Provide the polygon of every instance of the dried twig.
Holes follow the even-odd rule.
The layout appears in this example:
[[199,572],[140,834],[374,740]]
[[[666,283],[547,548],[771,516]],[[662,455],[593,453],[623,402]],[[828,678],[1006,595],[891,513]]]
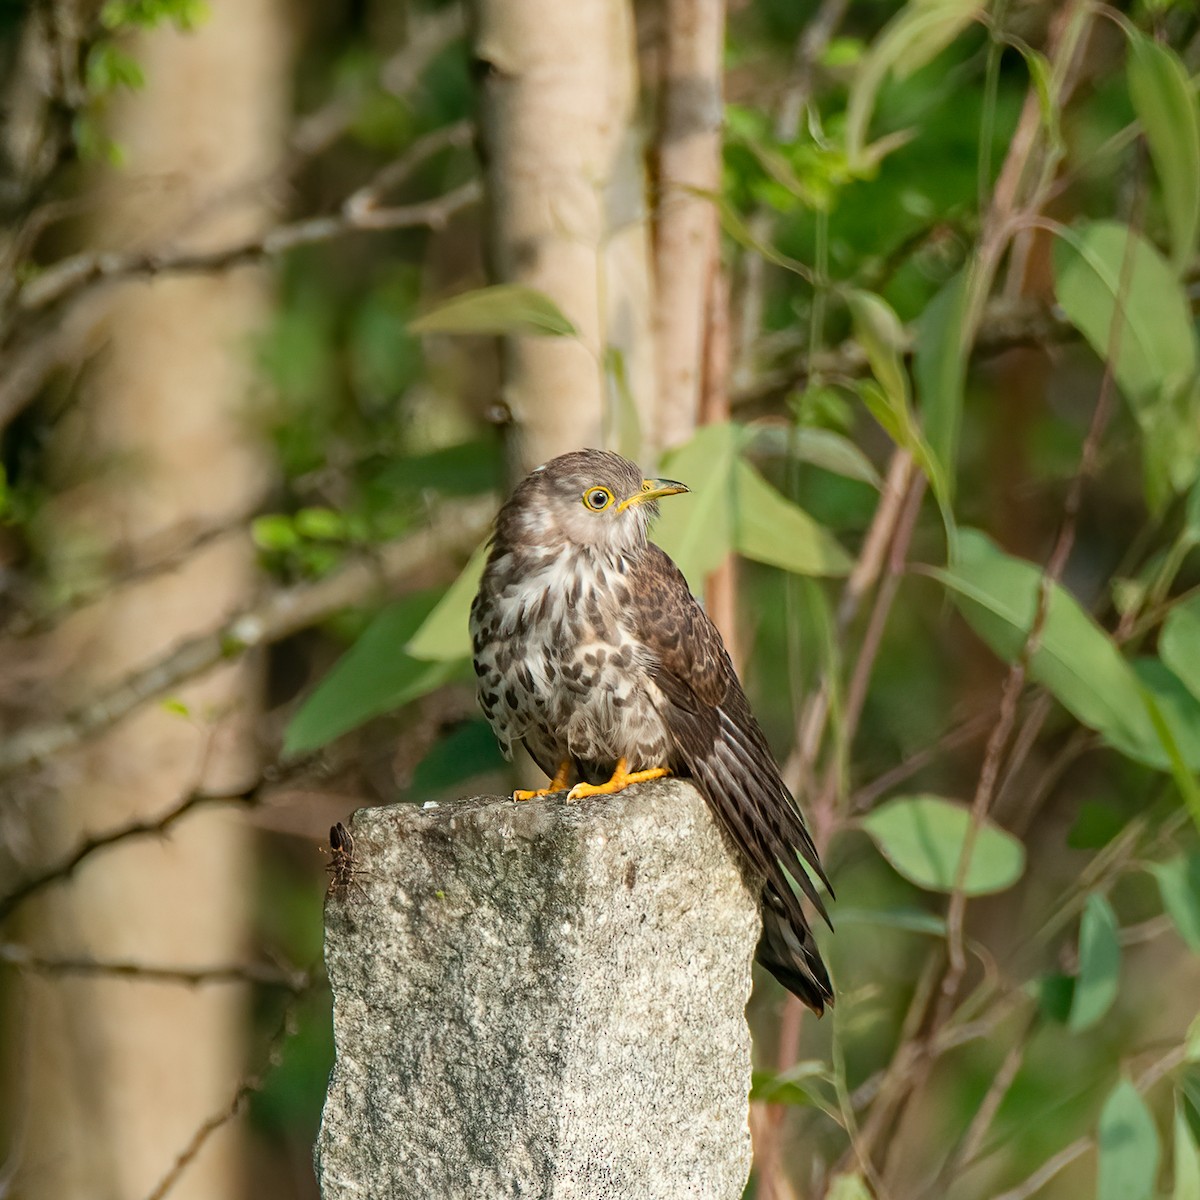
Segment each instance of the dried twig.
[[933,743],[913,753],[895,766],[853,792],[848,802],[848,811],[853,815],[869,811],[881,797],[931,764],[944,758],[949,751],[976,740],[993,727],[997,716],[994,710],[988,710],[965,719],[941,736]]
[[[1105,366],[1094,411],[1078,465],[1064,499],[1063,514],[1056,541],[1040,581],[1036,611],[1020,654],[1007,675],[1002,695],[999,721],[989,741],[957,870],[947,916],[947,940],[949,967],[943,986],[943,1001],[950,1004],[966,967],[963,949],[963,923],[966,901],[964,885],[976,839],[995,794],[1002,760],[1016,722],[1017,702],[1034,655],[1040,647],[1053,591],[1064,571],[1074,545],[1085,484],[1092,478],[1099,455],[1100,441],[1111,417],[1115,388],[1114,365],[1119,354],[1125,316],[1123,303],[1115,304],[1109,331]],[[1118,297],[1128,296],[1132,273],[1134,240],[1129,238],[1118,283]]]
[[[925,490],[925,478],[917,475],[912,480],[894,532],[886,573],[877,590],[866,629],[859,647],[846,695],[840,731],[842,741],[848,746],[853,740],[866,698],[872,671],[881,646],[888,618],[905,571],[908,550],[915,528]],[[821,789],[813,804],[814,834],[820,846],[832,830],[836,816],[841,765],[836,754],[830,757]],[[818,828],[823,820],[826,826],[818,838]]]
[[409,178],[417,168],[445,149],[468,147],[474,136],[474,126],[470,121],[461,120],[437,129],[415,141],[401,156],[384,166],[368,183],[351,194],[341,205],[341,213],[353,223],[354,228],[363,230],[395,228],[392,214],[399,210],[380,207],[385,194]]

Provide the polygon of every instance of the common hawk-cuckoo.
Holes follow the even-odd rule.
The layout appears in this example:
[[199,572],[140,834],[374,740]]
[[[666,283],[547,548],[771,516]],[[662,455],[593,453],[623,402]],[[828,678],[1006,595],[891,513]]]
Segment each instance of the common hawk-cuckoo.
[[765,884],[759,960],[788,988],[819,1013],[833,1000],[831,984],[812,935],[797,887],[827,922],[822,899],[797,855],[829,886],[813,843],[771,754],[717,630],[693,597],[680,570],[646,535],[659,498],[690,490],[671,480],[645,479],[635,464],[613,453],[586,449],[554,458],[522,481],[498,514],[490,553],[470,620],[480,703],[507,756],[520,743],[552,781],[543,790],[514,793],[517,800],[570,788],[569,800],[618,791],[630,784],[673,773],[693,779],[724,828]]

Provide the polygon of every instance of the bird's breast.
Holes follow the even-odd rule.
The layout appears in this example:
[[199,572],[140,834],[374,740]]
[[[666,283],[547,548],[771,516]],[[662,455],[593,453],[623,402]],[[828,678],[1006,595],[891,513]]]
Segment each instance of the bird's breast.
[[624,756],[632,769],[665,764],[669,748],[666,730],[658,712],[658,691],[648,671],[648,656],[637,635],[626,559],[569,551],[524,563],[496,561],[493,579],[485,575],[472,620],[481,707],[504,744],[523,740],[543,765],[569,757],[605,768]]

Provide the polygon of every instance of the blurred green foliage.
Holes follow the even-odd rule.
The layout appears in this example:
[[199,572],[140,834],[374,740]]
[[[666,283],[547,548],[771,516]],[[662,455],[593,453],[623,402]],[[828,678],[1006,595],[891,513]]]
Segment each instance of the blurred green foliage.
[[[756,1101],[781,1107],[782,1163],[813,1197],[1200,1197],[1200,1038],[1193,1023],[1200,994],[1200,562],[1200,376],[1194,303],[1200,218],[1200,21],[1193,5],[1162,0],[1118,9],[955,0],[856,0],[797,72],[797,49],[823,4],[757,0],[729,15],[724,173],[718,205],[735,308],[762,314],[736,348],[730,419],[703,427],[663,465],[694,493],[666,510],[656,533],[698,590],[731,553],[741,557],[738,634],[748,690],[780,757],[804,783],[840,898],[828,938],[839,1003],[787,1059],[779,989],[763,979],[750,1009],[757,1040]],[[279,485],[252,529],[265,571],[282,583],[321,578],[424,525],[439,505],[503,491],[506,464],[493,406],[499,367],[491,334],[573,337],[573,326],[543,295],[486,287],[477,213],[444,231],[369,232],[288,253],[278,267],[273,321],[253,349],[270,394],[258,428],[273,448]],[[369,763],[400,746],[381,798],[439,799],[479,782],[511,783],[471,699],[465,617],[481,559],[412,581],[400,600],[277,650],[275,699],[288,755],[341,743]],[[340,133],[292,167],[297,212],[328,211],[425,135],[470,117],[474,105],[466,45],[449,36],[394,88],[386,82],[413,24],[441,10],[364,5],[308,14],[295,90],[302,113],[345,112]],[[105,98],[142,80],[126,34],[167,20],[184,29],[205,18],[196,0],[113,0],[86,57],[74,140],[81,155],[119,155],[97,130]],[[252,1112],[264,1137],[297,1145],[311,1137],[329,1054],[327,1013],[316,999]],[[304,964],[319,958],[319,871],[290,864],[287,850],[267,855],[259,903],[261,940]],[[843,618],[840,608],[900,449],[910,454],[926,498],[865,602]],[[32,523],[41,486],[26,457],[12,451],[0,479],[0,531]],[[399,201],[441,194],[475,170],[470,150],[447,144],[403,181]],[[987,747],[1009,671],[1021,671],[1013,735],[993,762]],[[807,759],[795,749],[818,688],[829,714]],[[1074,544],[1058,579],[1044,575],[1067,513]],[[987,770],[996,770],[986,812],[969,813]],[[255,1019],[265,1037],[278,1014],[265,1004]]]
[[[743,571],[749,688],[781,755],[790,746],[806,694],[824,680],[831,712],[819,765],[833,788],[832,862],[841,900],[829,942],[841,998],[832,1020],[803,1034],[799,1061],[770,1068],[778,993],[765,984],[752,1009],[761,1048],[754,1097],[789,1110],[787,1150],[799,1178],[825,1163],[824,1195],[997,1195],[1076,1145],[1043,1187],[1062,1196],[1189,1196],[1196,1158],[1188,979],[1196,979],[1200,900],[1194,825],[1200,757],[1200,635],[1193,614],[1198,363],[1190,298],[1200,186],[1195,90],[1179,53],[1196,21],[1178,14],[1169,30],[1123,23],[1087,49],[1087,87],[1070,89],[1035,14],[944,0],[903,6],[850,5],[840,35],[822,50],[797,128],[782,131],[771,98],[786,82],[792,40],[805,29],[789,6],[755,5],[731,18],[725,174],[719,206],[734,287],[751,258],[763,256],[762,326],[747,347],[746,401],[735,422],[703,428],[663,466],[695,493],[665,512],[656,534],[698,588],[732,551],[761,566]],[[915,569],[900,578],[857,723],[844,729],[846,689],[863,654],[864,619],[835,629],[835,598],[879,504],[889,444],[909,451],[933,496],[913,534]],[[1027,93],[1036,107],[1037,160],[1057,195],[1052,219],[1004,230],[1005,249],[1038,229],[1041,278],[1008,281],[1029,308],[1052,301],[1067,324],[979,356],[999,293],[992,188],[1011,148]],[[436,664],[460,664],[477,560],[390,663],[382,684],[369,633],[313,693],[293,725],[311,746],[345,729],[347,713]],[[1000,663],[1028,674],[1016,725],[1024,744],[981,823],[969,815],[1002,678]],[[1112,387],[1125,405],[1104,429],[1067,575],[1045,584],[1042,575],[1099,394]],[[479,720],[456,726],[413,770],[412,796],[454,794],[467,776],[497,768]],[[941,1014],[920,990],[944,971],[957,902],[990,894],[971,905],[965,991]],[[443,313],[445,331],[483,335],[529,319],[518,301],[480,304],[472,295]],[[867,360],[822,364],[851,336]],[[1152,981],[1161,972],[1179,981],[1164,1013]],[[931,1063],[915,1084],[903,1078],[914,1049]],[[972,714],[991,713],[982,731],[952,742]],[[1164,1068],[1145,1073],[1146,1056],[1174,1040]],[[922,1047],[920,1013],[949,1044]],[[871,780],[893,773],[898,785],[875,792]],[[896,1163],[891,1139],[904,1137],[906,1164]]]

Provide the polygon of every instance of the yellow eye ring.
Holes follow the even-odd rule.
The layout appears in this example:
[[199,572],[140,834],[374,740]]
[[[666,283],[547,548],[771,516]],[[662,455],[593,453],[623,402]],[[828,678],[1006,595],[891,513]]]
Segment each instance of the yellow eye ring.
[[613,501],[613,494],[605,487],[593,487],[584,492],[582,499],[582,503],[589,511],[598,512],[602,511],[611,505]]

